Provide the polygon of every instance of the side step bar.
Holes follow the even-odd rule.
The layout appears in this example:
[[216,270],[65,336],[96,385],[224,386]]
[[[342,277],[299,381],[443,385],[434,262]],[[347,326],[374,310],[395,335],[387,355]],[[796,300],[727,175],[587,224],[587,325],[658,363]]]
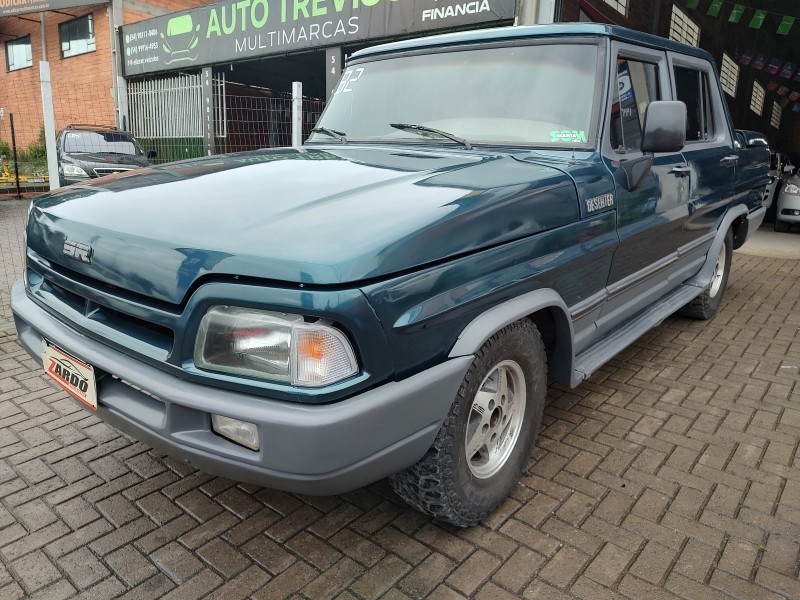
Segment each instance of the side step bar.
[[701,294],[703,289],[699,287],[690,285],[682,285],[650,306],[628,322],[584,351],[575,358],[575,368],[573,374],[573,387],[588,377],[601,366],[652,328],[660,324],[666,318]]

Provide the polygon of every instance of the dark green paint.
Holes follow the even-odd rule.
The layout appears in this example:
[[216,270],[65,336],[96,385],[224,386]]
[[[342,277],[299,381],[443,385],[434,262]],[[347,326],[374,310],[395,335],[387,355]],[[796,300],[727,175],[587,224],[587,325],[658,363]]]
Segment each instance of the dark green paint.
[[[122,312],[166,330],[169,343],[146,352],[141,327],[108,329],[106,343],[191,381],[293,401],[331,402],[392,379],[402,379],[443,361],[467,323],[487,310],[526,292],[549,287],[571,308],[602,297],[607,287],[655,263],[667,253],[710,232],[727,205],[741,203],[756,209],[757,179],[766,174],[766,166],[754,163],[734,184],[733,171],[711,168],[727,146],[707,156],[700,150],[659,157],[640,190],[625,191],[618,157],[596,149],[483,147],[468,150],[450,141],[422,139],[417,143],[312,144],[301,150],[279,149],[197,159],[111,177],[44,196],[35,203],[28,229],[30,280],[35,299],[46,306],[49,296],[36,272],[112,312]],[[359,376],[323,390],[296,390],[280,385],[200,372],[190,362],[197,326],[206,309],[217,302],[330,318],[353,340],[363,372]],[[638,44],[685,48],[650,36],[597,25],[523,29],[527,36],[575,35],[625,39]],[[718,189],[691,206],[672,196],[673,207],[658,202],[673,163],[684,160],[692,165],[697,193]],[[391,44],[388,49],[429,51],[444,42],[463,43],[525,37],[517,29],[457,34],[443,38]],[[93,245],[92,263],[81,263],[62,255],[66,239]],[[589,210],[586,200],[614,195],[615,203]],[[388,53],[385,47],[359,53],[359,61]],[[603,140],[602,118],[586,139]]]

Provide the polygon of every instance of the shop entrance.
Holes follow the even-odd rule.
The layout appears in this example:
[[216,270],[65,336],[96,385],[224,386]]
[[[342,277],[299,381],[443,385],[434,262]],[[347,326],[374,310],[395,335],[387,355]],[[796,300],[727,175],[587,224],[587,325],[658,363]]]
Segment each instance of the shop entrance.
[[263,148],[289,146],[291,142],[292,81],[303,82],[302,120],[303,140],[307,138],[324,107],[325,87],[325,51],[315,51],[277,58],[255,60],[213,67],[211,83],[213,101],[204,105],[203,82],[199,72],[136,80],[128,83],[129,128],[147,151],[156,151],[155,162],[161,163],[202,156],[204,152],[204,121],[210,111],[213,122],[215,153],[236,152]]

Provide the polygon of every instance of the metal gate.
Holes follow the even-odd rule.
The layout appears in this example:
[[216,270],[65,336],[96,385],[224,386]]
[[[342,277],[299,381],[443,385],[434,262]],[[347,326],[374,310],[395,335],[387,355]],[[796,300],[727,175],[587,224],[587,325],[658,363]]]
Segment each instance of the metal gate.
[[[156,162],[165,162],[202,156],[204,147],[203,134],[202,84],[200,75],[182,74],[174,77],[128,82],[129,129],[147,151],[156,150]],[[227,123],[225,105],[225,81],[223,76],[212,80],[214,104],[213,113],[215,137],[224,140],[227,136]]]
[[[200,74],[128,82],[129,129],[138,139],[146,151],[155,150],[157,154],[155,162],[165,162],[202,156],[204,152],[203,101],[202,82]],[[292,99],[290,95],[274,94],[271,89],[226,81],[223,74],[212,79],[214,143],[216,153],[244,151],[268,147],[289,146],[292,142]],[[324,102],[318,99],[302,98],[302,139],[308,136],[324,106]]]

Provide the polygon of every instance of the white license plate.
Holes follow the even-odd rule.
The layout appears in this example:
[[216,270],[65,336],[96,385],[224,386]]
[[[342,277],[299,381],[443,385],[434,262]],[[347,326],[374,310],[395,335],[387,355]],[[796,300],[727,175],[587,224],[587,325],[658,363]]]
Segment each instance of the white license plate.
[[97,411],[97,397],[94,370],[92,366],[65,352],[48,340],[43,339],[42,353],[44,369],[47,375],[61,387],[93,410]]
[[45,179],[41,178],[28,178],[27,181],[29,183],[43,183]]

